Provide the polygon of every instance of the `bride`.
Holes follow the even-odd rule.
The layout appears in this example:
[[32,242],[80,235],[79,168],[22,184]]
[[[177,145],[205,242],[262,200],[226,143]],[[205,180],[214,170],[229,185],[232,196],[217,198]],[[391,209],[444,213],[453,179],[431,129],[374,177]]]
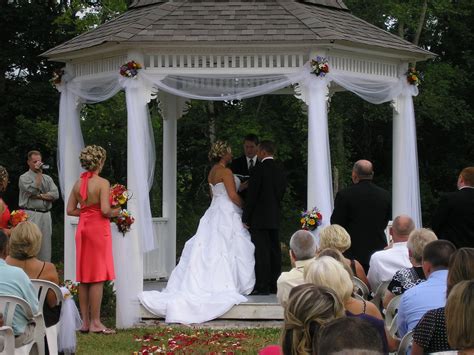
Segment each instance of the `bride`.
[[227,166],[232,160],[231,148],[224,142],[219,141],[213,144],[209,153],[209,158],[214,164],[208,176],[208,180],[212,196],[211,204],[201,219],[196,234],[186,242],[179,263],[172,272],[166,287],[162,292],[154,291],[146,291],[141,293],[138,297],[145,308],[156,315],[165,316],[166,322],[188,324],[205,322],[221,316],[235,305],[248,300],[242,295],[248,295],[252,290],[255,282],[254,267],[254,246],[251,241],[249,233],[241,223],[242,201],[237,193],[240,182]]

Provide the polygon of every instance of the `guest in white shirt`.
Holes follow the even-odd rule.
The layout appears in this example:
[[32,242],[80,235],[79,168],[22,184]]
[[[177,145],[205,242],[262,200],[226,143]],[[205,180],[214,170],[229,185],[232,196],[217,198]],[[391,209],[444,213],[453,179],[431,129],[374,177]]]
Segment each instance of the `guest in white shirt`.
[[304,268],[313,261],[317,250],[317,246],[315,238],[311,233],[306,230],[299,230],[293,234],[290,240],[290,251],[289,251],[291,262],[293,268],[288,272],[283,272],[277,280],[277,297],[281,305],[285,307],[288,300],[289,293],[293,287],[304,283]]
[[390,233],[392,237],[393,245],[389,248],[375,253],[371,256],[368,277],[369,283],[372,290],[376,290],[381,283],[392,279],[393,275],[400,269],[411,267],[407,245],[409,234],[416,228],[413,221],[409,216],[401,215],[395,218],[390,229]]

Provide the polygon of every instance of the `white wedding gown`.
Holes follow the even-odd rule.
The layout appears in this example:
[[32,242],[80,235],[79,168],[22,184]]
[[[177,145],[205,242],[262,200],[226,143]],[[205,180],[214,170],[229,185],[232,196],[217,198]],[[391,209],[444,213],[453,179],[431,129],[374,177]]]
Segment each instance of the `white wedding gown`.
[[[235,305],[248,300],[242,295],[247,295],[252,291],[255,282],[254,267],[254,246],[250,239],[249,233],[243,226],[241,219],[241,209],[232,202],[228,196],[223,182],[211,186],[213,196],[211,204],[201,219],[196,234],[186,242],[179,263],[172,272],[166,287],[162,292],[156,291],[146,291],[139,294],[139,299],[145,308],[156,315],[164,316],[167,322],[188,324],[205,322],[216,318],[224,314]],[[239,179],[235,178],[237,189],[240,183]]]

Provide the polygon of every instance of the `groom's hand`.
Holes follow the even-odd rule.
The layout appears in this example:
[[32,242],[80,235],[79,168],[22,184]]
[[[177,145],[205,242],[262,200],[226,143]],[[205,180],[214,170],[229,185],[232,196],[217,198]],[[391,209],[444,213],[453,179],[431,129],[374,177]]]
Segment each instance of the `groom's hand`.
[[247,189],[248,187],[248,180],[246,181],[241,183],[239,188],[239,192],[241,192]]

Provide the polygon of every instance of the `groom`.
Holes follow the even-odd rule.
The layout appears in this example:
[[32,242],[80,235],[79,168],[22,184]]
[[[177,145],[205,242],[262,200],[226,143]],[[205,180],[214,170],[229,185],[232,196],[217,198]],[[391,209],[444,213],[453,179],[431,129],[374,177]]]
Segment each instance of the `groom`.
[[282,170],[276,164],[273,157],[275,150],[273,142],[269,141],[261,141],[258,147],[257,156],[261,163],[255,167],[249,180],[249,185],[243,211],[242,220],[245,226],[250,229],[251,239],[255,246],[255,266],[256,282],[252,295],[266,295],[270,293],[276,293],[276,282],[281,272],[281,252],[278,232],[280,215],[280,206],[286,187],[286,180]]

